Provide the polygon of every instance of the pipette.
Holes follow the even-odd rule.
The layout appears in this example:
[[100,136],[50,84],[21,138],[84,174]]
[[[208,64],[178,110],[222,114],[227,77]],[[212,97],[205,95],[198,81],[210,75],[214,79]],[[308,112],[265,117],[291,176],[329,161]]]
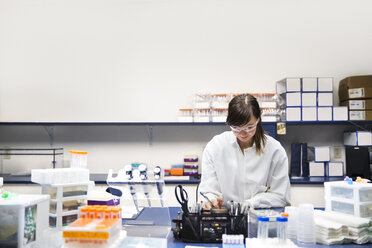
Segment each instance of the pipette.
[[161,171],[162,171],[160,167],[161,166],[155,166],[154,171],[154,177],[156,181],[157,190],[160,198],[162,208],[163,206],[164,208],[163,195],[163,185],[160,181],[161,175]]
[[139,175],[142,182],[144,193],[147,199],[148,205],[150,208],[151,206],[151,201],[149,196],[149,192],[148,183],[145,181],[148,179],[147,176],[147,166],[144,164],[140,164],[138,168],[140,175]]
[[138,203],[135,189],[133,183],[129,181],[133,178],[132,171],[132,166],[130,165],[126,165],[124,168],[126,174],[126,178],[128,181],[128,183],[134,204],[137,211],[138,212],[139,212]]

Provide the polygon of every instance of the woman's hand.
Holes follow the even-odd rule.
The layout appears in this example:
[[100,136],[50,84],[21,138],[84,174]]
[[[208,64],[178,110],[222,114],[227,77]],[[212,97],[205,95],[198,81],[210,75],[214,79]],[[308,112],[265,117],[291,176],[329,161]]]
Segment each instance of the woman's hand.
[[216,199],[214,199],[206,203],[203,207],[204,210],[210,210],[212,207],[221,208],[221,207],[223,204],[224,203],[223,198],[224,197],[220,196]]

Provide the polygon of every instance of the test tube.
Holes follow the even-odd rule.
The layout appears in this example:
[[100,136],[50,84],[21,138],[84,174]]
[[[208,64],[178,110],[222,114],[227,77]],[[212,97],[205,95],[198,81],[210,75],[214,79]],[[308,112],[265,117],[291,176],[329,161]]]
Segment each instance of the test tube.
[[257,220],[258,222],[257,238],[260,239],[267,239],[268,237],[268,233],[269,217],[262,216],[258,216]]
[[276,218],[277,226],[277,237],[279,241],[280,244],[286,243],[287,235],[287,226],[288,218],[283,216],[282,217],[278,217]]

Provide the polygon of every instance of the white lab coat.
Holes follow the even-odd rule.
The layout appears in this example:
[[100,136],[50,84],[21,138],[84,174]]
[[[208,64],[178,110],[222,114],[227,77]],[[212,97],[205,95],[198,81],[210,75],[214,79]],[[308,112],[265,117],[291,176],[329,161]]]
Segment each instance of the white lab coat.
[[[290,184],[288,174],[288,159],[285,151],[281,144],[273,138],[266,135],[267,139],[266,144],[261,155],[257,154],[255,145],[244,150],[244,155],[240,148],[236,137],[230,130],[214,137],[207,145],[204,151],[202,161],[202,176],[198,191],[205,193],[210,200],[215,199],[222,194],[224,201],[232,200],[238,202],[248,201],[255,208],[283,207],[290,204]],[[203,199],[201,195],[198,196]]]

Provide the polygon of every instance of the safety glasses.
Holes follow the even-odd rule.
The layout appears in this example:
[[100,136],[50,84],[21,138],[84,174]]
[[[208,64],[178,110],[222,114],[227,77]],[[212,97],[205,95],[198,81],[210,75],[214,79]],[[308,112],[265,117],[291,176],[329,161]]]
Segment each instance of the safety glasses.
[[255,123],[255,124],[243,127],[235,126],[230,126],[231,130],[235,132],[240,132],[242,131],[249,132],[255,129],[260,119],[258,118],[256,122]]

